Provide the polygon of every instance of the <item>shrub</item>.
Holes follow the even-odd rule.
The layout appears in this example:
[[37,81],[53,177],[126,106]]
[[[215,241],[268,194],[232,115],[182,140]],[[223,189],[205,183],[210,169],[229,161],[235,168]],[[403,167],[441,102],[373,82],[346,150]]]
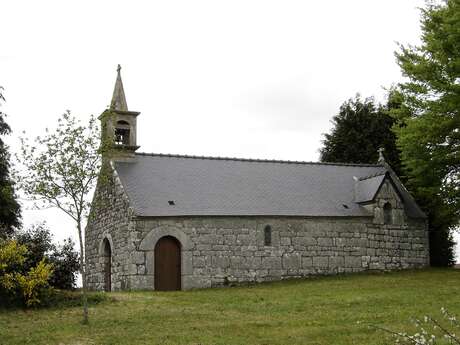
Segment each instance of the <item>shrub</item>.
[[416,329],[415,333],[393,331],[382,327],[372,326],[372,327],[393,335],[396,344],[430,345],[455,344],[460,344],[460,337],[457,335],[460,330],[460,324],[455,316],[449,313],[447,309],[441,307],[441,318],[437,319],[427,315],[422,320],[418,319],[414,319],[413,322]]
[[35,306],[40,304],[42,296],[49,294],[50,290],[48,281],[52,273],[52,264],[46,264],[44,260],[40,261],[37,266],[31,267],[27,273],[23,273],[23,266],[26,260],[27,250],[26,246],[18,244],[15,240],[9,240],[0,242],[0,296],[5,305],[14,304],[22,304],[28,306]]
[[52,242],[52,236],[50,231],[45,222],[34,224],[25,230],[21,230],[16,233],[15,238],[18,243],[27,247],[27,252],[25,255],[25,263],[23,266],[23,272],[26,273],[33,267],[37,266],[48,253],[52,252],[55,248]]
[[78,271],[80,266],[78,253],[74,249],[74,242],[70,239],[65,240],[62,246],[57,247],[49,256],[49,261],[54,265],[54,270],[50,280],[51,287],[68,290],[75,288],[76,282],[76,277],[75,273]]
[[0,241],[0,299],[4,305],[12,304],[18,299],[19,291],[16,278],[17,278],[17,271],[23,264],[25,260],[24,254],[27,252],[27,247],[20,245],[15,241]]
[[33,267],[35,267],[44,259],[53,265],[53,272],[49,282],[52,287],[60,289],[71,289],[75,287],[76,272],[79,270],[79,257],[77,251],[74,250],[74,243],[70,238],[65,240],[63,245],[57,246],[52,243],[52,235],[45,222],[30,226],[27,230],[23,230],[17,233],[15,239],[21,244],[26,246],[28,250],[26,255],[26,259],[22,269],[22,273],[27,273]]
[[9,268],[9,270],[16,269],[22,266],[25,260],[24,256],[27,252],[26,246],[18,244],[17,241],[0,241],[0,272],[6,272]]
[[17,277],[18,284],[23,296],[23,300],[27,306],[33,306],[41,304],[40,296],[48,292],[49,285],[48,281],[52,273],[52,264],[46,264],[43,259],[37,266],[31,268],[27,275],[18,274]]

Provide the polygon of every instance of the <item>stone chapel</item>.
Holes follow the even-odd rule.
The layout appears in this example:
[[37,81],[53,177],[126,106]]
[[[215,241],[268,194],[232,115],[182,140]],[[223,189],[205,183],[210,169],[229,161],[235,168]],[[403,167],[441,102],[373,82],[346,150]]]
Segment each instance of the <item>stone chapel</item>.
[[223,286],[241,283],[270,281],[324,274],[335,274],[368,270],[386,270],[425,267],[429,264],[428,232],[426,217],[381,154],[377,164],[344,164],[193,156],[135,152],[139,149],[136,137],[138,112],[128,110],[119,67],[110,107],[101,116],[103,134],[113,138],[114,153],[110,158],[110,177],[108,183],[98,183],[94,196],[104,203],[94,203],[86,230],[86,252],[87,284],[90,289],[111,291],[131,289],[174,290]]

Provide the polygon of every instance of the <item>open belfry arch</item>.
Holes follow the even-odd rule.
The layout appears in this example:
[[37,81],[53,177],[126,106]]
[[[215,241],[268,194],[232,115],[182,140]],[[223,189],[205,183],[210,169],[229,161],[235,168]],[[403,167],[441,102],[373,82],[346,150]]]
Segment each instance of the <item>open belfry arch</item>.
[[117,76],[112,98],[109,109],[105,110],[100,116],[99,119],[101,122],[102,134],[106,140],[113,140],[113,147],[118,153],[118,157],[132,156],[139,147],[137,144],[137,116],[141,113],[136,111],[129,111],[124,90],[123,83],[121,77],[121,66],[118,64],[117,72]]
[[92,211],[86,230],[86,251],[88,286],[93,289],[110,291],[129,289],[170,290],[223,286],[237,283],[258,282],[369,270],[385,270],[424,267],[429,264],[428,232],[425,216],[384,158],[381,150],[377,164],[339,164],[175,155],[170,154],[138,153],[137,133],[139,112],[129,110],[121,76],[121,67],[118,65],[115,85],[110,106],[100,116],[103,137],[111,143],[110,153],[103,157],[109,168],[109,178],[100,179],[95,194]]

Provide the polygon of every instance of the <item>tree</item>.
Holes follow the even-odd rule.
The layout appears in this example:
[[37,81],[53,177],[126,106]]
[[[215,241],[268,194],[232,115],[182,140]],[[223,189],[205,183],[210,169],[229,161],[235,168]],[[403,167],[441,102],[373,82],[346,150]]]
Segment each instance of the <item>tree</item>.
[[35,145],[30,144],[27,139],[21,138],[21,146],[20,160],[24,166],[19,175],[18,183],[24,192],[35,201],[36,206],[40,208],[57,207],[74,220],[78,234],[80,250],[80,268],[83,284],[83,322],[88,324],[88,315],[86,285],[86,276],[83,229],[83,223],[88,214],[90,207],[89,195],[95,185],[101,163],[98,151],[99,145],[99,130],[92,116],[87,126],[81,126],[68,110],[58,121],[57,129],[53,132],[46,131],[45,136],[35,138]]
[[[10,156],[8,150],[8,148],[2,139],[2,137],[11,133],[11,129],[5,120],[6,114],[0,111],[0,239],[10,236],[14,233],[15,228],[18,228],[21,224],[20,220],[21,220],[20,206],[16,199],[14,188],[14,184],[10,177]],[[0,105],[5,99],[2,92],[4,88],[0,87]]]
[[388,115],[388,108],[393,106],[391,102],[384,106],[378,104],[376,105],[372,97],[362,100],[358,94],[355,98],[348,100],[341,105],[338,115],[334,116],[332,122],[334,126],[330,134],[324,134],[323,146],[320,152],[320,161],[325,162],[360,163],[368,163],[375,164],[378,159],[378,149],[382,147],[385,149],[385,156],[387,161],[399,175],[401,169],[400,162],[399,153],[396,146],[396,135],[391,131],[395,121],[392,117]]
[[35,266],[46,257],[47,254],[53,251],[54,247],[50,230],[46,227],[46,223],[38,223],[25,230],[21,229],[15,234],[14,238],[19,244],[24,246],[27,248],[27,252],[24,256],[25,260],[22,266],[24,272],[27,272],[31,268]]
[[50,279],[50,285],[56,288],[69,290],[75,288],[75,281],[76,277],[75,274],[79,269],[79,255],[74,249],[74,242],[70,238],[66,240],[65,239],[63,244],[54,249],[52,253],[49,256],[49,260],[53,265],[53,273]]
[[42,259],[53,265],[53,271],[49,282],[52,287],[60,289],[71,289],[75,287],[75,273],[79,271],[79,255],[74,249],[74,243],[70,238],[66,239],[62,245],[56,246],[53,242],[53,238],[50,230],[47,226],[45,222],[33,225],[26,230],[18,230],[14,237],[17,242],[27,248],[27,252],[24,256],[25,260],[21,268],[21,272],[26,273],[33,267],[37,266]]
[[399,96],[403,105],[392,113],[399,122],[395,128],[397,135],[397,143],[402,153],[402,160],[408,179],[408,185],[429,216],[432,241],[437,253],[432,251],[432,265],[449,265],[453,263],[451,231],[458,224],[460,217],[460,0],[447,0],[429,4],[422,11],[421,27],[422,33],[420,46],[401,46],[396,55],[397,61],[407,81],[399,84]]

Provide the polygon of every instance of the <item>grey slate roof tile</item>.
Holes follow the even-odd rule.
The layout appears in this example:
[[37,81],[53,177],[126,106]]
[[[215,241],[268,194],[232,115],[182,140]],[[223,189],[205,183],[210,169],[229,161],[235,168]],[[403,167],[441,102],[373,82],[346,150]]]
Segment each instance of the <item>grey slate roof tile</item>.
[[358,179],[355,184],[355,202],[362,203],[369,202],[373,200],[379,188],[383,182],[385,178],[386,174],[384,173],[379,175],[368,177]]
[[[355,202],[355,181],[354,176],[360,178],[372,175],[383,175],[388,170],[380,165],[361,165],[299,162],[203,157],[155,154],[137,154],[133,162],[116,162],[114,166],[137,216],[320,216],[370,216],[369,212]],[[174,205],[170,205],[168,201],[174,201]]]

